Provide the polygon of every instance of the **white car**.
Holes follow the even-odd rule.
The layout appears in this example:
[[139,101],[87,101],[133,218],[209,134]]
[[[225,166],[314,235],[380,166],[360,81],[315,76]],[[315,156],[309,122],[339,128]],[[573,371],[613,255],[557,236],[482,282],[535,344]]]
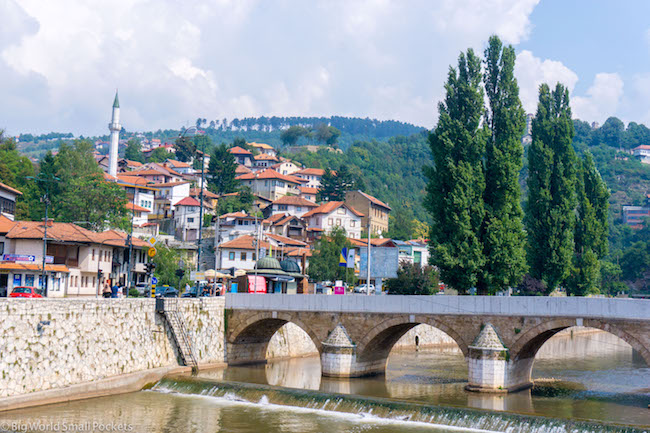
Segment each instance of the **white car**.
[[[355,293],[360,293],[367,294],[367,285],[365,284],[353,288]],[[373,284],[370,284],[369,289],[370,287],[370,293],[373,294],[375,293],[375,288]]]

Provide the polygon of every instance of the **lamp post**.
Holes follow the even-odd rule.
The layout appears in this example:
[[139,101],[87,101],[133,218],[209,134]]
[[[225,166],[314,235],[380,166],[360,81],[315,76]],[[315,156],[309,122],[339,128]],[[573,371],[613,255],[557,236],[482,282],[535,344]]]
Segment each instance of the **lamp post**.
[[49,183],[53,182],[57,182],[62,179],[52,175],[52,179],[46,179],[42,178],[39,173],[39,176],[27,176],[26,179],[31,179],[37,182],[44,182],[46,185],[46,190],[42,200],[45,204],[44,234],[43,237],[43,251],[41,275],[41,282],[40,286],[43,291],[44,296],[47,297],[48,291],[46,280],[46,264],[47,242],[47,237],[48,215],[50,201],[49,200]]

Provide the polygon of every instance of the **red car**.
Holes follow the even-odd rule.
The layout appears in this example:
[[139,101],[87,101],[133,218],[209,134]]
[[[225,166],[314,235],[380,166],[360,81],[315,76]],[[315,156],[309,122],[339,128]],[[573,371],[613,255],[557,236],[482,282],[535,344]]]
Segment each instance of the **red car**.
[[42,290],[39,288],[31,286],[18,286],[14,288],[9,296],[13,298],[42,298]]

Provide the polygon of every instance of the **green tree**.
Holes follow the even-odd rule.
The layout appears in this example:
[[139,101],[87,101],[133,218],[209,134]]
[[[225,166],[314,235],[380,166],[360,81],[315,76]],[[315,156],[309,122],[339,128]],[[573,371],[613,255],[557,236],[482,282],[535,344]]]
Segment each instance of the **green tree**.
[[328,237],[324,235],[316,242],[313,254],[309,262],[308,274],[313,280],[318,281],[330,280],[333,281],[339,279],[344,281],[346,268],[339,266],[340,255],[343,248],[352,246],[347,238],[345,229],[337,226],[333,228]]
[[16,209],[16,218],[30,218],[32,211],[32,207],[39,205],[41,196],[38,185],[27,178],[34,175],[34,167],[30,160],[19,153],[15,142],[13,138],[5,138],[1,129],[0,131],[0,182],[8,185],[21,191],[24,194],[18,198]]
[[519,176],[522,168],[523,147],[521,141],[522,132],[525,127],[525,114],[519,96],[519,89],[514,73],[516,55],[513,46],[504,47],[497,36],[492,36],[485,52],[486,69],[484,79],[488,103],[486,121],[491,133],[486,143],[485,170],[485,189],[484,193],[485,217],[481,234],[485,263],[482,275],[477,284],[478,292],[482,294],[493,294],[504,288],[518,285],[526,271],[525,242],[525,233],[523,229],[523,213],[520,203],[520,191]]
[[290,127],[281,133],[280,138],[285,146],[292,146],[296,144],[298,140],[302,137],[306,137],[309,132],[305,127],[295,125]]
[[391,213],[389,217],[389,227],[388,232],[384,234],[387,238],[401,240],[408,240],[413,239],[413,234],[415,230],[415,220],[412,212],[406,205],[400,206]]
[[386,283],[389,295],[430,295],[437,291],[438,283],[438,277],[434,268],[430,266],[421,267],[420,265],[409,262],[401,262],[397,274],[397,278],[387,280]]
[[358,178],[353,174],[350,171],[346,165],[342,165],[336,173],[327,168],[321,179],[321,186],[317,195],[317,201],[345,201],[346,194],[349,191],[359,188]]
[[125,151],[125,159],[139,162],[144,164],[145,160],[144,155],[143,156],[141,145],[139,140],[132,138],[127,143]]
[[236,175],[237,163],[234,156],[228,150],[225,144],[221,144],[213,150],[208,167],[208,188],[210,191],[220,195],[237,191],[238,183],[235,179]]
[[156,266],[154,271],[154,275],[158,280],[158,285],[169,285],[175,287],[179,284],[179,280],[175,273],[178,268],[179,261],[182,257],[179,251],[168,247],[164,245],[156,246],[157,252],[152,261]]
[[190,162],[194,157],[196,153],[197,148],[195,143],[190,137],[186,136],[181,136],[175,140],[174,147],[175,153],[175,157],[178,161],[185,162]]
[[167,160],[170,156],[169,152],[167,152],[164,148],[160,147],[158,147],[152,151],[148,158],[148,162],[161,163]]
[[252,193],[251,189],[247,186],[240,187],[239,192],[235,195],[219,198],[217,206],[218,215],[234,212],[243,211],[250,213],[254,203],[255,197]]
[[334,145],[337,141],[341,134],[341,131],[334,127],[328,125],[324,123],[321,123],[316,126],[314,134],[316,140],[324,144],[329,145]]
[[470,48],[466,53],[461,53],[458,62],[458,68],[451,68],[445,85],[446,93],[445,100],[439,104],[439,118],[436,128],[430,135],[430,144],[434,165],[425,171],[428,181],[425,205],[430,212],[433,220],[430,243],[431,263],[439,268],[441,280],[463,293],[476,284],[485,262],[479,232],[484,216],[483,195],[485,187],[483,171],[483,161],[487,132],[480,126],[484,111],[481,66],[480,60]]
[[577,198],[578,202],[574,235],[575,250],[571,275],[567,282],[567,293],[582,296],[599,292],[600,276],[600,260],[608,253],[608,202],[609,194],[606,186],[594,164],[592,155],[587,152],[579,166],[577,182]]
[[540,85],[538,109],[532,127],[532,143],[528,152],[528,196],[526,212],[526,224],[528,236],[528,260],[531,276],[544,281],[548,290],[552,291],[565,280],[569,273],[574,244],[573,240],[574,216],[576,201],[575,193],[576,177],[576,158],[572,143],[574,131],[569,102],[569,90],[559,83],[552,92],[546,84]]

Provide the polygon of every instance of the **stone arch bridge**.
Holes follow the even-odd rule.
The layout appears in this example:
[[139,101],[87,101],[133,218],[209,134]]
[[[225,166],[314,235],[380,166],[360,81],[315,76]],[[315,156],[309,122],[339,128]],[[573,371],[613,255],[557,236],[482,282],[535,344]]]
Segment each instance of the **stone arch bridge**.
[[650,300],[593,298],[449,296],[364,296],[253,294],[227,294],[226,303],[226,321],[227,359],[229,364],[264,362],[269,341],[275,332],[287,322],[294,323],[308,334],[321,355],[321,371],[325,376],[354,377],[384,373],[388,356],[394,344],[409,330],[419,324],[428,324],[446,333],[455,340],[469,364],[469,390],[492,392],[516,391],[532,385],[531,375],[536,352],[547,340],[561,330],[574,326],[592,327],[612,333],[631,345],[650,367]]

